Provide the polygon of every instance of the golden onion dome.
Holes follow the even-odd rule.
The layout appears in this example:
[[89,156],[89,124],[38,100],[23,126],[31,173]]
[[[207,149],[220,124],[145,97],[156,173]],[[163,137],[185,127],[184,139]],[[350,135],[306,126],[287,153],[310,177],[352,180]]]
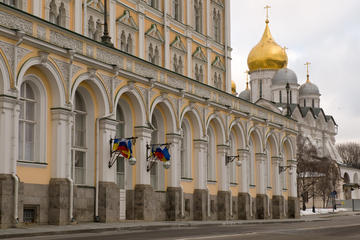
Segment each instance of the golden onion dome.
[[232,94],[236,94],[236,84],[232,79],[231,84],[231,90]]
[[272,36],[268,25],[269,21],[266,19],[266,26],[262,38],[258,44],[250,51],[247,61],[249,70],[253,71],[261,69],[279,69],[283,68],[287,66],[288,60],[287,55],[285,49],[280,46],[274,41]]

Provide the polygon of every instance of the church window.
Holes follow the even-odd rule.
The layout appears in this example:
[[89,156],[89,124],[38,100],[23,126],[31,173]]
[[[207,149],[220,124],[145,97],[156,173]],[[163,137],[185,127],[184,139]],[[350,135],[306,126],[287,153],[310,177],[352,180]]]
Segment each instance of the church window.
[[178,69],[178,73],[182,74],[183,72],[183,63],[182,58],[183,57],[179,56]]
[[36,96],[33,88],[31,84],[26,82],[21,85],[20,105],[19,128],[19,154],[18,159],[24,161],[35,161],[35,143],[36,133],[39,123],[37,117],[36,111],[38,107],[38,104],[36,100]]
[[85,184],[86,182],[86,136],[86,117],[87,113],[85,104],[83,99],[79,92],[75,92],[75,108],[74,112],[75,114],[74,119],[73,133],[72,156],[72,160],[74,168],[73,179],[75,178],[75,184]]
[[[116,181],[120,189],[125,189],[125,160],[123,156],[118,156],[116,162]],[[125,130],[124,115],[120,105],[117,106],[116,119],[119,123],[117,124],[116,131],[116,136],[117,138],[121,138],[125,137]]]
[[88,36],[89,38],[94,39],[95,27],[95,23],[93,19],[93,16],[90,16],[88,22]]
[[315,106],[315,102],[313,98],[312,100],[312,108],[316,107]]
[[[150,171],[150,183],[155,191],[160,191],[164,190],[165,186],[164,179],[164,172],[163,163],[158,161],[156,161]],[[157,109],[153,112],[152,121],[152,126],[154,127],[153,131],[151,135],[151,144],[161,143],[164,142],[164,127],[163,120],[161,116],[161,114]]]
[[304,107],[306,107],[306,99],[304,99]]
[[195,0],[194,4],[195,20],[195,31],[202,33],[202,10],[203,12],[202,5],[202,1],[200,0]]
[[263,89],[263,83],[261,78],[259,81],[259,97],[262,98],[263,91],[262,87]]
[[178,55],[174,54],[173,61],[173,68],[175,72],[178,72],[178,63],[177,56]]
[[153,46],[152,43],[150,43],[148,51],[148,60],[153,63],[153,58],[154,60],[153,56],[154,56],[153,50]]
[[173,12],[174,16],[173,14],[175,20],[180,21],[182,20],[182,0],[173,0]]
[[282,103],[282,91],[280,89],[279,94],[279,103]]
[[50,4],[49,5],[49,21],[54,24],[57,24],[62,27],[66,27],[66,11],[64,2],[61,2],[60,6],[58,8],[55,0],[51,0]]
[[57,22],[57,7],[56,2],[55,0],[51,0],[49,7],[50,7],[49,20],[51,23],[56,24]]
[[204,76],[203,72],[203,68],[201,64],[200,66],[199,73],[199,81],[203,82]]
[[290,104],[292,104],[292,91],[290,89]]

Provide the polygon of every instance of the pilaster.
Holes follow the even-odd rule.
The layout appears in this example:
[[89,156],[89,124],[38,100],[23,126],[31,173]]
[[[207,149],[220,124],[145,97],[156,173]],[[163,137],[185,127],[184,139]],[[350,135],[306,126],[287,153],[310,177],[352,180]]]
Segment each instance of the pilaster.
[[166,135],[167,141],[169,143],[171,143],[170,148],[171,161],[170,159],[171,166],[168,170],[168,187],[180,187],[180,172],[181,168],[180,151],[180,147],[181,135],[180,135],[176,133],[171,133]]
[[273,194],[276,195],[280,196],[281,195],[280,178],[279,167],[281,162],[281,158],[276,156],[274,157],[272,157],[271,160],[273,172]]
[[70,109],[60,108],[51,108],[52,120],[52,145],[57,147],[52,148],[52,157],[51,178],[71,178],[71,129],[73,118],[73,114]]
[[98,158],[99,164],[98,163],[99,169],[99,181],[102,182],[109,182],[116,183],[116,177],[114,168],[110,168],[108,167],[108,163],[110,159],[110,147],[109,143],[110,139],[114,137],[116,134],[116,129],[117,123],[114,119],[104,118],[99,121],[99,160]]
[[150,172],[147,172],[147,162],[146,158],[147,152],[146,145],[151,143],[151,136],[152,130],[144,126],[137,126],[139,127],[135,127],[135,135],[137,138],[135,147],[136,151],[136,157],[137,161],[136,166],[136,184],[141,184],[150,185]]
[[194,145],[194,150],[195,170],[195,189],[206,189],[207,182],[206,181],[206,168],[203,166],[206,166],[207,143],[207,141],[205,140],[199,139],[197,139],[193,141]]
[[257,184],[256,182],[257,188],[257,194],[265,194],[265,166],[264,166],[266,158],[266,154],[262,153],[256,153],[255,157],[256,157],[257,180]]
[[239,153],[241,163],[240,170],[239,172],[241,173],[239,177],[239,192],[244,193],[248,193],[249,191],[249,186],[248,177],[250,173],[247,172],[249,161],[250,155],[249,150],[245,149],[239,149],[238,151],[238,155]]
[[217,145],[217,160],[218,166],[217,164],[218,176],[218,187],[219,191],[229,191],[229,181],[227,173],[227,167],[225,164],[225,157],[229,148],[229,146],[225,145]]
[[143,5],[142,7],[142,3],[139,3],[139,12],[138,17],[139,33],[138,31],[139,39],[139,58],[144,59],[144,55],[145,51],[144,52],[145,41],[144,43],[145,39],[144,35],[145,31],[144,28],[145,28],[144,24],[144,20],[145,16],[144,14],[145,10]]
[[15,98],[8,96],[0,96],[0,140],[1,138],[0,151],[1,154],[0,159],[0,174],[7,174],[16,173],[16,162],[18,159],[18,128],[20,108],[18,100]]

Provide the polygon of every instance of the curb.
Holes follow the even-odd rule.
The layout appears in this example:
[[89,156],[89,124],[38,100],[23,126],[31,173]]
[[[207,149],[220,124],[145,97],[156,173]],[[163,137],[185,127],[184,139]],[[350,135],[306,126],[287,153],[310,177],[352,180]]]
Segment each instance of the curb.
[[172,224],[146,225],[130,226],[108,227],[100,228],[74,229],[64,230],[44,231],[23,233],[18,233],[0,234],[0,239],[14,238],[29,237],[43,236],[64,235],[86,233],[99,233],[113,231],[118,231],[125,230],[129,231],[146,230],[156,230],[164,228],[180,228],[193,227],[214,226],[237,225],[245,225],[252,224],[250,225],[261,224],[286,223],[316,222],[319,221],[330,221],[326,219],[312,218],[314,219],[304,219],[282,220],[275,220],[256,221],[256,220],[220,222],[208,223],[196,223],[192,222],[188,223],[181,222]]

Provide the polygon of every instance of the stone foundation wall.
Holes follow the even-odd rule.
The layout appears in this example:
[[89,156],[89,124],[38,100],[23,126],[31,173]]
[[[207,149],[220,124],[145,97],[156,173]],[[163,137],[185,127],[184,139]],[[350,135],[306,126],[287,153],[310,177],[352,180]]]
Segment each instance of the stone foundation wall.
[[14,180],[13,180],[11,175],[7,174],[1,174],[0,177],[0,228],[7,228],[13,226],[15,222],[14,215]]
[[184,193],[184,220],[193,220],[194,218],[194,203],[193,194]]
[[75,218],[77,222],[92,222],[94,221],[95,213],[95,188],[93,187],[78,186],[74,186],[74,218]]
[[28,207],[32,208],[32,207],[36,208],[37,212],[36,210],[35,222],[41,224],[47,224],[48,222],[49,198],[49,185],[33,184],[28,184],[24,183],[20,185],[22,185],[23,190],[21,194],[21,201],[19,205],[22,209],[19,213],[20,222],[23,222],[23,214],[24,208]]
[[218,220],[218,200],[217,195],[210,195],[210,202],[209,200],[210,206],[210,216],[208,216],[208,220]]
[[152,210],[154,214],[154,220],[157,221],[163,221],[167,220],[167,208],[168,208],[166,200],[166,192],[162,191],[157,191],[155,192],[154,193],[154,197],[152,202],[152,206],[153,206]]

